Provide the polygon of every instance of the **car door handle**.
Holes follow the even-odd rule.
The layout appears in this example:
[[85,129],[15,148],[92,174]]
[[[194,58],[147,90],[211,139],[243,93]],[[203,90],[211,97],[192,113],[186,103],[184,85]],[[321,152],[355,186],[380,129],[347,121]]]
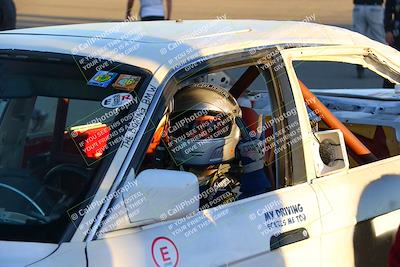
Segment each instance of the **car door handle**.
[[287,232],[281,233],[278,235],[273,235],[270,239],[270,250],[278,249],[278,248],[297,242],[310,238],[309,237],[308,231],[304,228],[297,228],[299,229],[292,230]]

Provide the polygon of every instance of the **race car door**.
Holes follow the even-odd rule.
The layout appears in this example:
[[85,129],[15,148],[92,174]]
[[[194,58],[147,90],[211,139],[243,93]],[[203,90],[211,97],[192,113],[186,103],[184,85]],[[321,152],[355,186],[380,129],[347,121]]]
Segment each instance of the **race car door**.
[[[264,195],[245,203],[237,203],[238,205],[226,209],[226,218],[218,220],[219,224],[215,230],[203,233],[204,239],[213,239],[213,244],[220,243],[220,247],[214,251],[219,255],[224,251],[228,257],[224,262],[219,261],[217,267],[222,263],[232,266],[321,266],[320,257],[320,219],[316,196],[314,192],[308,183],[304,183],[295,186],[281,189]],[[202,243],[206,246],[206,240],[197,240],[197,242]],[[303,255],[310,255],[308,258]]]
[[[262,72],[267,83],[268,91],[275,90],[275,105],[271,117],[271,121],[282,121],[274,126],[274,140],[275,146],[272,150],[276,158],[277,167],[275,191],[234,203],[229,210],[229,215],[225,222],[220,219],[220,225],[213,236],[225,240],[219,251],[226,251],[230,257],[223,263],[234,266],[321,266],[320,257],[320,245],[321,219],[316,195],[307,178],[312,177],[313,171],[310,167],[308,157],[310,153],[306,145],[309,141],[303,131],[302,125],[303,117],[307,117],[307,112],[301,105],[297,106],[298,97],[291,89],[285,70],[282,66],[280,52],[274,51],[267,51],[267,58],[273,58],[273,63],[267,62],[258,68],[263,70],[268,69],[269,73]],[[241,232],[232,237],[231,231]],[[209,238],[210,234],[204,233],[204,236]],[[230,251],[237,251],[235,256]],[[313,255],[307,258],[302,255]],[[268,145],[266,150],[271,149]],[[221,236],[217,232],[222,232]],[[264,51],[260,54],[265,55]]]
[[197,214],[189,219],[185,218],[154,225],[139,229],[114,234],[88,243],[88,260],[89,266],[139,267],[150,266],[246,266],[293,266],[321,266],[320,257],[320,223],[319,212],[315,194],[309,184],[305,183],[234,203],[230,205],[213,208]]
[[[100,234],[98,239],[88,242],[88,260],[89,266],[119,266],[124,267],[157,266],[246,266],[250,267],[257,266],[313,266],[317,267],[321,266],[320,257],[320,240],[321,224],[316,194],[308,182],[299,184],[256,196],[202,211],[193,216],[189,216],[174,220],[155,224],[140,228],[106,234]],[[167,215],[174,210],[166,210]],[[193,201],[190,197],[187,201]]]
[[[368,151],[373,154],[372,161],[365,161],[346,143],[350,157],[350,171],[346,168],[334,174],[324,175],[318,175],[312,182],[312,187],[317,194],[322,218],[322,266],[385,266],[387,262],[387,257],[393,236],[400,222],[400,197],[398,193],[400,186],[400,174],[398,163],[400,159],[398,155],[399,143],[395,136],[390,138],[391,131],[396,132],[396,123],[393,118],[382,113],[391,111],[378,105],[370,106],[368,102],[376,96],[361,95],[357,92],[368,92],[375,81],[380,88],[384,78],[396,83],[400,82],[399,67],[393,60],[400,55],[395,52],[386,48],[384,57],[383,51],[364,48],[336,46],[319,48],[297,48],[286,50],[282,52],[293,88],[300,88],[298,80],[302,80],[303,84],[313,90],[316,83],[312,78],[324,77],[324,83],[318,83],[326,89],[333,89],[338,87],[326,87],[339,82],[344,83],[340,90],[351,89],[353,93],[361,96],[351,98],[344,106],[342,98],[325,97],[320,99],[327,107],[333,107],[332,111],[335,116],[340,119],[358,140],[362,140]],[[366,68],[367,78],[363,81],[356,78],[356,66]],[[319,75],[315,72],[307,77],[307,70],[313,69],[311,63],[318,64],[319,68],[323,68],[325,75]],[[353,87],[356,82],[364,81],[364,90],[359,91],[362,87]],[[394,96],[393,90],[385,101],[388,103]],[[370,128],[367,136],[360,130],[366,127]],[[391,142],[390,151],[382,144]],[[318,123],[319,129],[327,127],[322,123]],[[382,93],[387,92],[382,89]]]
[[[215,207],[202,210],[193,215],[140,227],[133,227],[125,232],[121,230],[97,235],[97,240],[88,242],[88,262],[90,266],[225,266],[321,266],[320,257],[320,241],[321,225],[320,214],[316,194],[307,179],[311,174],[307,167],[306,152],[303,148],[302,130],[298,118],[305,115],[307,110],[297,111],[293,95],[284,69],[274,70],[269,74],[263,72],[270,84],[269,89],[276,91],[275,106],[272,116],[276,118],[274,141],[276,145],[268,148],[276,159],[277,170],[275,190],[263,194],[228,203],[222,200],[213,203]],[[146,133],[155,131],[154,125],[159,124],[166,105],[159,108],[150,118],[159,118],[147,126]],[[155,217],[165,219],[166,215],[174,215],[176,209],[172,208]],[[190,203],[200,196],[190,196],[183,201],[175,204],[179,207],[184,203]],[[146,146],[142,145],[142,150],[136,151],[133,161],[144,153]],[[174,193],[169,197],[179,199]],[[170,87],[166,92],[170,93],[174,89]],[[127,183],[135,177],[127,177]],[[181,192],[179,196],[185,196],[187,192]],[[114,209],[109,216],[113,218]],[[140,165],[133,169],[142,169]],[[149,196],[144,191],[142,195]]]

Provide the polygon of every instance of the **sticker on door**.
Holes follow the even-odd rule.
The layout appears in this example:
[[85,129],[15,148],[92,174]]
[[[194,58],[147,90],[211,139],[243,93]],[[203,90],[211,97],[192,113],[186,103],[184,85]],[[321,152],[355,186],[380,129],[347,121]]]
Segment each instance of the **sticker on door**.
[[157,237],[152,243],[151,252],[152,250],[152,257],[156,267],[164,267],[168,266],[175,267],[178,265],[179,257],[179,253],[177,248],[173,241],[166,237]]

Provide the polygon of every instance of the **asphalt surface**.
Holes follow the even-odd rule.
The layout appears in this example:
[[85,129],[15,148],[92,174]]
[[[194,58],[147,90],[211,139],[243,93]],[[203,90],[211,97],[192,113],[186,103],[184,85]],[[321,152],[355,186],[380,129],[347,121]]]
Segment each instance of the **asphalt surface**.
[[[352,1],[348,0],[289,0],[285,1],[279,0],[204,0],[198,1],[188,0],[173,1],[172,19],[211,19],[225,15],[230,19],[254,19],[277,20],[305,20],[318,23],[335,25],[347,28],[351,28]],[[71,0],[67,1],[53,0],[14,0],[17,8],[17,27],[20,28],[67,24],[119,21],[124,19],[126,0]],[[306,64],[300,65],[299,70],[303,79],[314,88],[352,88],[381,87],[382,81],[371,73],[366,73],[365,79],[357,79],[354,66],[339,65],[330,65],[322,63],[312,65]],[[139,0],[135,0],[134,14],[138,13]]]

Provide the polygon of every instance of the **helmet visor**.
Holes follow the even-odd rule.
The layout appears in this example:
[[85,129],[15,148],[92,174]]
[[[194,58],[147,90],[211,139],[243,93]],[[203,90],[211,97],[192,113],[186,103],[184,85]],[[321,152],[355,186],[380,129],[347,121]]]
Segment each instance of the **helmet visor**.
[[171,115],[171,122],[169,130],[170,136],[177,139],[188,139],[197,140],[212,139],[223,138],[229,135],[232,129],[233,117],[223,113],[214,111],[188,111],[183,113],[177,114],[176,113]]

